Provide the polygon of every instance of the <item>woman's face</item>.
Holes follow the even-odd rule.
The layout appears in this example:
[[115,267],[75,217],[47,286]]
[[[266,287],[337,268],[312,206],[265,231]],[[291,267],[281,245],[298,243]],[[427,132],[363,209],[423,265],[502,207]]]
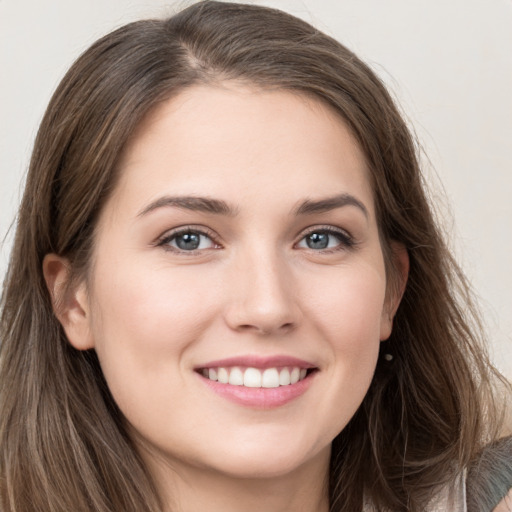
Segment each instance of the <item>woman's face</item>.
[[159,107],[141,126],[122,157],[119,183],[103,211],[98,225],[93,265],[84,306],[87,329],[69,339],[78,348],[95,348],[113,397],[128,420],[134,436],[148,457],[166,461],[174,468],[193,467],[239,477],[283,475],[314,461],[326,467],[332,439],[344,428],[364,398],[374,372],[380,342],[391,334],[390,305],[385,303],[386,278],[366,160],[344,124],[334,112],[316,100],[284,91],[266,92],[225,83],[219,87],[195,86]]

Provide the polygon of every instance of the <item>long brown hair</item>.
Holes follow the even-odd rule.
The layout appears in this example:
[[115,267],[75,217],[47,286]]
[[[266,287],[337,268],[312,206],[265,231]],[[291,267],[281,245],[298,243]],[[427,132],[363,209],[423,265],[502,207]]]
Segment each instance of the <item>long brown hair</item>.
[[144,20],[127,25],[99,40],[77,60],[59,85],[47,109],[35,143],[2,299],[0,370],[0,506],[4,512],[87,512],[138,512],[163,510],[155,488],[127,433],[125,421],[109,393],[94,351],[77,351],[69,345],[54,314],[42,272],[42,259],[51,251],[69,259],[73,277],[80,278],[88,271],[96,222],[104,204],[117,183],[116,164],[124,147],[143,117],[161,103],[194,84],[236,79],[263,88],[277,88],[310,95],[326,103],[341,116],[363,149],[369,165],[384,252],[391,283],[394,273],[391,239],[406,246],[410,259],[409,281],[395,320],[392,336],[383,346],[395,359],[380,359],[369,392],[352,420],[333,442],[329,487],[331,512],[360,511],[364,494],[379,510],[422,511],[435,489],[461,470],[495,431],[492,385],[495,374],[484,352],[468,287],[445,245],[424,192],[415,143],[391,97],[374,73],[348,49],[304,22],[277,10],[262,7],[203,1],[166,20]]

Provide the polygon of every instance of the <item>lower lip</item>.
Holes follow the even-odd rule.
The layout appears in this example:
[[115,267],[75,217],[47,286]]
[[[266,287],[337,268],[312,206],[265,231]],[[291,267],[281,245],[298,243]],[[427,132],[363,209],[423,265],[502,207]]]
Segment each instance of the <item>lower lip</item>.
[[309,388],[317,372],[312,372],[305,378],[297,383],[275,388],[254,388],[225,384],[210,380],[198,374],[207,387],[222,397],[232,402],[242,406],[260,409],[273,409],[284,405],[302,396]]

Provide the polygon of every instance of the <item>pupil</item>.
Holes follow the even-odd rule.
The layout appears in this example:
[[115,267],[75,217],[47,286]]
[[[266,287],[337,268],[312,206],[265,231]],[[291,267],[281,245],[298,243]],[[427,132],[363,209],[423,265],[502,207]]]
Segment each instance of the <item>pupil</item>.
[[194,250],[198,248],[200,243],[200,235],[196,233],[186,233],[181,235],[176,238],[176,244],[180,249],[185,250]]
[[307,238],[307,244],[309,248],[314,249],[324,249],[328,247],[329,239],[329,235],[325,233],[311,233]]

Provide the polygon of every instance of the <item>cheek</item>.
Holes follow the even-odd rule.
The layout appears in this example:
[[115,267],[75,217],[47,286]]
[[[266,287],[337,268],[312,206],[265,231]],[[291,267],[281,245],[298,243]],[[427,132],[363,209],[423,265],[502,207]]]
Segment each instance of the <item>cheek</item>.
[[96,275],[95,298],[95,314],[102,322],[95,325],[99,343],[108,344],[124,336],[122,346],[126,348],[131,345],[133,349],[142,348],[149,354],[150,347],[154,350],[179,349],[181,339],[185,343],[199,332],[203,323],[211,318],[215,308],[216,300],[204,285],[207,276],[196,276],[185,270],[155,268],[148,265],[137,265],[132,263],[128,267],[105,265],[105,271]]
[[369,346],[378,346],[380,339],[380,329],[384,310],[385,290],[386,285],[383,273],[368,265],[363,265],[358,268],[342,269],[329,279],[325,279],[322,286],[318,286],[313,289],[315,294],[311,294],[310,307],[319,327],[324,330],[326,335],[331,341],[334,350],[340,350],[349,354],[355,354]]
[[330,326],[333,343],[334,356],[344,376],[343,387],[347,388],[357,396],[369,386],[374,372],[380,345],[380,330],[385,291],[385,287],[380,278],[373,279],[371,272],[345,280],[344,288],[338,291],[338,306],[337,314],[331,308],[332,322]]
[[340,272],[338,278],[325,283],[323,294],[316,293],[310,304],[315,307],[316,330],[321,333],[321,338],[327,342],[330,353],[330,361],[327,367],[329,388],[325,391],[321,408],[326,419],[327,431],[334,438],[348,423],[364,399],[374,374],[380,346],[380,328],[385,292],[385,282],[380,272],[376,272],[373,268],[364,266],[357,272]]
[[204,277],[192,279],[189,273],[137,264],[124,265],[103,265],[95,275],[93,323],[93,333],[96,351],[111,392],[122,410],[139,399],[144,402],[148,396],[155,397],[163,390],[179,389],[183,366],[187,363],[184,357],[186,350],[199,340],[206,326],[216,318],[218,301],[204,287]]

